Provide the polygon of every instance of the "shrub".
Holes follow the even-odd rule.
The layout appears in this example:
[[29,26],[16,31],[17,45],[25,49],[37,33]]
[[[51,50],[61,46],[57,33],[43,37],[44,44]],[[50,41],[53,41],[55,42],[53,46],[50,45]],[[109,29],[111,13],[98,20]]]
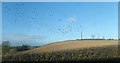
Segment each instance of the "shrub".
[[18,51],[23,51],[30,50],[30,46],[26,45],[21,45],[23,46],[19,46],[15,49]]

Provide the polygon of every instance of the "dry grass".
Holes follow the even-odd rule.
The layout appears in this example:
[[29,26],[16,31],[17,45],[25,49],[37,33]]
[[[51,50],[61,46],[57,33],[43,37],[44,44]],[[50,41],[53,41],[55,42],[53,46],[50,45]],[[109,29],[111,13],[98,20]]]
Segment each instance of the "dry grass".
[[111,59],[113,60],[117,58],[118,59],[119,59],[118,52],[118,46],[116,46],[118,43],[118,41],[110,40],[84,40],[82,41],[75,40],[71,41],[66,41],[49,44],[38,48],[36,48],[32,50],[21,52],[15,53],[17,54],[12,54],[5,56],[3,56],[3,61],[70,61],[74,60],[72,61],[91,60],[104,60],[106,59],[111,60]]
[[58,42],[44,46],[42,46],[42,47],[27,51],[27,52],[31,52],[34,53],[32,52],[38,53],[43,52],[47,52],[60,51],[67,50],[76,49],[85,48],[98,47],[106,46],[113,45],[117,45],[118,43],[118,41],[116,40],[81,40],[83,41],[79,40],[71,40],[67,41],[64,41]]
[[8,56],[3,57],[3,61],[95,61],[93,60],[97,61],[98,60],[100,61],[113,60],[111,61],[115,60],[115,61],[120,59],[118,55],[118,48],[114,46],[106,46],[102,47],[96,47],[90,48],[78,49],[70,50],[60,51],[54,52],[40,53],[33,53],[31,52],[27,53],[23,52],[25,53],[19,53],[11,55],[6,55]]

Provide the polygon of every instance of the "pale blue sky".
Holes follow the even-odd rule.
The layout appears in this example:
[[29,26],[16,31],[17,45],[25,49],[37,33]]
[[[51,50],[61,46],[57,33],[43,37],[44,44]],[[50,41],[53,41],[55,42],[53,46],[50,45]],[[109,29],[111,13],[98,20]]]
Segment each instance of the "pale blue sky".
[[3,0],[3,2],[116,2],[120,1],[120,0]]
[[91,38],[91,34],[92,36],[93,34],[97,37],[102,38],[104,35],[106,39],[107,38],[117,38],[118,30],[118,4],[114,2],[103,2],[99,3],[95,2],[94,3],[86,2],[85,4],[85,2],[63,3],[61,2],[55,3],[43,3],[41,2],[37,3],[33,2],[25,3],[19,3],[16,2],[12,3],[3,3],[3,9],[2,7],[3,13],[3,40],[8,40],[12,41],[14,45],[18,45],[27,43],[31,45],[38,45],[45,44],[58,41],[68,40],[72,40],[79,39],[81,31],[83,32],[83,38]]
[[[2,32],[2,11],[0,11],[0,45],[2,42],[2,34],[1,36]],[[0,1],[0,10],[2,10],[2,3]]]

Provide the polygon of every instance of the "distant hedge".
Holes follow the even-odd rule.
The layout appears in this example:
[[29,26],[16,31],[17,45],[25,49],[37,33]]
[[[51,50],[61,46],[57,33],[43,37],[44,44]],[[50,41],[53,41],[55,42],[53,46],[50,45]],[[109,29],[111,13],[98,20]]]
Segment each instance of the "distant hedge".
[[17,46],[16,49],[18,51],[23,51],[30,50],[30,46],[26,45],[21,45],[23,46]]

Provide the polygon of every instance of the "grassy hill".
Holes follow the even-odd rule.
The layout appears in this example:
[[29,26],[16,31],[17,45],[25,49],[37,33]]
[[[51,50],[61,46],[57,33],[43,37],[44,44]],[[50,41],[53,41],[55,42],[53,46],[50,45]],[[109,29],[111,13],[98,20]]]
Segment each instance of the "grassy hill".
[[33,50],[27,51],[30,52],[39,52],[37,53],[42,52],[47,52],[60,51],[65,50],[78,49],[85,48],[98,47],[106,46],[113,45],[117,45],[118,43],[118,41],[112,40],[69,40],[65,41],[57,42],[50,44],[49,44],[39,48],[37,48]]
[[3,57],[4,62],[5,61],[74,61],[89,60],[97,60],[112,59],[119,58],[118,53],[118,41],[112,40],[81,40],[83,41],[79,40],[70,40],[66,41],[63,41],[50,44],[37,48],[31,50],[15,53],[17,54],[13,54]]

